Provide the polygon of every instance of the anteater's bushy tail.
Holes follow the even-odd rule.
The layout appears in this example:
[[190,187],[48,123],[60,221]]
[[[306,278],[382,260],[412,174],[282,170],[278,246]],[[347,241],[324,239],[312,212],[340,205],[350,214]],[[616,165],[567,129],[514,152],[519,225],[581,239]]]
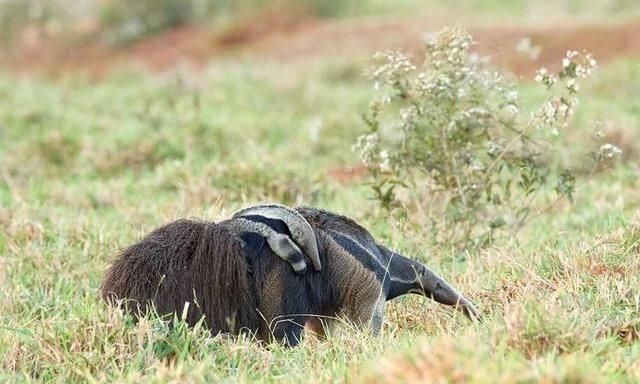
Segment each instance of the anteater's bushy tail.
[[189,305],[186,318],[189,324],[194,325],[203,317],[214,334],[220,332],[236,332],[243,328],[254,330],[258,329],[257,300],[255,290],[248,276],[248,265],[240,244],[225,228],[212,222],[201,222],[183,219],[172,222],[153,231],[137,243],[122,251],[108,271],[101,287],[101,296],[110,303],[120,303],[135,315],[143,314],[153,305],[159,315],[176,314],[180,317],[187,301]]

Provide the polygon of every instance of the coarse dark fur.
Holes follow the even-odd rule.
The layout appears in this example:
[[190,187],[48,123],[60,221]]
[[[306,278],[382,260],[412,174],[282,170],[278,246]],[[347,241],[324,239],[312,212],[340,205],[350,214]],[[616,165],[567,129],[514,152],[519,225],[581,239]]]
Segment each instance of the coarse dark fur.
[[185,320],[193,326],[204,315],[209,328],[218,332],[233,332],[236,325],[255,326],[259,321],[254,309],[257,302],[253,283],[247,273],[249,267],[240,243],[224,227],[211,222],[204,222],[182,219],[165,225],[153,231],[137,243],[127,248],[117,257],[107,273],[101,288],[102,297],[109,301],[124,300],[121,304],[137,315],[146,312],[152,302],[159,314],[181,314],[186,302],[190,302]]
[[[318,329],[318,318],[327,319],[342,315],[359,325],[369,327],[376,335],[380,330],[386,300],[407,293],[421,293],[447,305],[460,305],[467,315],[476,316],[475,309],[451,287],[421,264],[392,252],[378,245],[366,230],[348,218],[312,208],[297,208],[298,212],[309,222],[316,236],[322,270],[298,274],[271,250],[263,237],[253,232],[239,231],[232,219],[218,223],[180,220],[168,224],[152,232],[136,244],[124,250],[108,271],[101,288],[102,297],[110,302],[119,302],[135,314],[145,313],[153,305],[159,315],[181,315],[188,301],[186,322],[193,325],[203,318],[212,333],[250,331],[260,339],[284,341],[291,345],[297,344],[306,322]],[[244,218],[264,223],[280,233],[290,235],[286,224],[281,220],[259,216],[248,216]]]
[[[159,315],[181,315],[187,301],[188,305],[186,322],[194,326],[204,315],[204,321],[212,333],[250,331],[262,339],[273,338],[295,344],[300,333],[297,329],[307,321],[308,315],[332,312],[329,303],[335,303],[335,290],[330,281],[333,274],[331,265],[324,264],[323,273],[310,273],[298,275],[272,251],[261,236],[251,233],[232,234],[226,227],[224,222],[218,223],[189,220],[177,220],[155,230],[138,242],[121,252],[108,271],[101,288],[102,297],[109,302],[118,303],[135,315],[142,315],[153,306]],[[281,232],[287,231],[285,223],[272,220]],[[326,255],[320,244],[319,251],[322,258]]]

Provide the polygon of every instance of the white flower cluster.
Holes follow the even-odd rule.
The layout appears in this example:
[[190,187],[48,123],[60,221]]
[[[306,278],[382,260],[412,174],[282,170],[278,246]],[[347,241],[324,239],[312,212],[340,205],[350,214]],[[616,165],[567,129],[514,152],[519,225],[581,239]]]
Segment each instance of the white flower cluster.
[[383,173],[391,173],[392,171],[391,160],[389,154],[387,150],[383,150],[379,152],[379,170]]
[[414,105],[399,110],[401,122],[402,127],[406,129],[411,127],[415,122],[419,115],[419,109]]
[[427,59],[434,68],[438,69],[444,67],[459,67],[464,65],[468,59],[468,51],[474,43],[472,38],[463,27],[459,27],[448,28],[438,34],[430,36],[426,39],[425,44]]
[[598,158],[601,160],[608,160],[620,157],[622,154],[622,150],[613,144],[607,143],[602,145],[601,146],[598,151]]
[[566,83],[566,87],[569,92],[573,94],[575,94],[577,93],[579,89],[579,85],[576,79],[574,78],[570,78]]
[[557,81],[557,80],[556,76],[551,73],[544,67],[542,67],[536,71],[534,79],[535,81],[544,85],[548,88],[551,88]]
[[567,51],[566,56],[562,61],[563,69],[565,71],[570,71],[573,76],[569,75],[569,76],[574,77],[578,77],[585,78],[592,74],[592,73],[597,67],[597,62],[590,53],[584,51],[580,53],[574,50],[569,50],[571,51]]
[[562,67],[557,76],[551,73],[545,67],[538,69],[533,80],[544,85],[550,90],[560,79],[565,80],[565,85],[566,93],[562,96],[555,96],[545,102],[539,111],[534,114],[534,124],[537,128],[552,127],[551,134],[558,135],[558,127],[565,128],[568,124],[570,118],[573,114],[578,104],[578,100],[575,96],[580,89],[579,78],[585,78],[592,74],[597,67],[597,63],[590,53],[570,50],[562,60]]
[[487,109],[480,107],[473,107],[466,110],[464,110],[456,114],[451,120],[449,124],[449,128],[453,128],[460,127],[469,130],[478,128],[483,129],[487,123],[487,119],[491,117],[491,113]]
[[425,62],[424,71],[419,73],[414,84],[414,89],[422,96],[429,96],[439,98],[446,97],[450,99],[467,97],[468,91],[467,86],[463,85],[464,81],[471,82],[470,78],[479,76],[474,69],[482,63],[477,55],[470,55],[469,50],[474,43],[470,35],[462,27],[455,27],[446,29],[438,34],[428,37],[425,42]]
[[373,61],[380,64],[375,66],[366,73],[371,78],[377,81],[381,81],[388,84],[393,84],[399,78],[416,69],[415,65],[412,64],[409,55],[399,51],[391,50],[377,52],[373,57]]
[[425,72],[419,74],[416,80],[415,85],[415,89],[422,95],[431,95],[436,96],[445,92],[449,91],[451,88],[451,79],[444,74],[438,73],[423,73]]
[[592,74],[597,67],[597,63],[591,54],[584,52],[580,53],[576,51],[567,51],[566,56],[562,61],[562,69],[559,75],[563,78],[567,78],[566,84],[566,88],[571,94],[575,94],[578,92],[579,88],[578,78],[585,78]]
[[555,137],[559,134],[557,127],[565,128],[568,126],[569,120],[573,114],[578,104],[578,99],[574,98],[554,97],[544,103],[540,110],[534,115],[534,120],[538,129],[546,127],[553,127],[551,132]]
[[352,151],[359,152],[361,158],[364,165],[368,168],[370,168],[376,160],[373,155],[377,150],[379,139],[377,133],[374,132],[372,133],[360,135],[357,139],[356,143],[352,147]]
[[377,132],[366,134],[364,134],[358,137],[357,142],[352,147],[352,151],[358,152],[364,166],[371,170],[377,170],[383,173],[390,173],[392,170],[391,158],[387,150],[380,150],[380,141]]

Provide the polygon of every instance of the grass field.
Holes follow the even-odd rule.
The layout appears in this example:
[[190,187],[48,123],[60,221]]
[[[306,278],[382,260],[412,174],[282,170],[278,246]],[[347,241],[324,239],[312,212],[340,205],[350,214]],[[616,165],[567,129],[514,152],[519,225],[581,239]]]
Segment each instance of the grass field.
[[[38,76],[16,76],[0,69],[0,382],[52,381],[59,382],[412,382],[640,382],[640,110],[640,59],[610,59],[584,87],[579,112],[567,133],[567,158],[575,157],[590,139],[589,120],[602,119],[608,136],[625,151],[623,160],[608,172],[597,173],[579,186],[574,204],[562,201],[518,234],[487,249],[460,254],[435,245],[413,224],[421,220],[409,211],[409,223],[395,223],[371,200],[366,178],[351,147],[364,128],[359,116],[372,97],[372,87],[354,62],[328,57],[313,65],[289,67],[244,56],[238,59],[219,59],[201,71],[177,70],[160,74],[117,68],[97,82],[80,75],[69,75],[53,80]],[[384,243],[421,260],[447,278],[476,303],[487,319],[476,325],[423,297],[403,297],[391,303],[386,315],[382,337],[374,338],[346,324],[326,342],[310,338],[294,349],[259,345],[250,340],[208,335],[203,329],[179,326],[171,330],[150,319],[136,324],[97,300],[97,288],[114,253],[157,226],[180,216],[220,220],[241,206],[264,200],[321,207],[355,218]],[[540,99],[534,86],[525,83],[523,99]]]

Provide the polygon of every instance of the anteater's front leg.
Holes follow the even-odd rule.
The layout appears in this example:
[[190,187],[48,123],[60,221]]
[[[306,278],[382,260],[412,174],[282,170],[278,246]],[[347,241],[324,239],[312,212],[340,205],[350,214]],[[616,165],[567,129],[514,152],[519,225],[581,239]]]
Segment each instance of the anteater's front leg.
[[385,309],[386,299],[382,292],[381,286],[377,280],[372,279],[361,286],[355,287],[351,292],[351,298],[347,302],[347,307],[345,311],[350,320],[363,329],[369,329],[374,336],[379,335],[383,325]]
[[265,275],[260,285],[261,289],[260,296],[260,312],[264,319],[261,329],[261,338],[294,347],[301,341],[302,333],[307,322],[316,312],[304,287],[304,277],[292,274],[288,265],[282,264],[278,261],[275,267]]

